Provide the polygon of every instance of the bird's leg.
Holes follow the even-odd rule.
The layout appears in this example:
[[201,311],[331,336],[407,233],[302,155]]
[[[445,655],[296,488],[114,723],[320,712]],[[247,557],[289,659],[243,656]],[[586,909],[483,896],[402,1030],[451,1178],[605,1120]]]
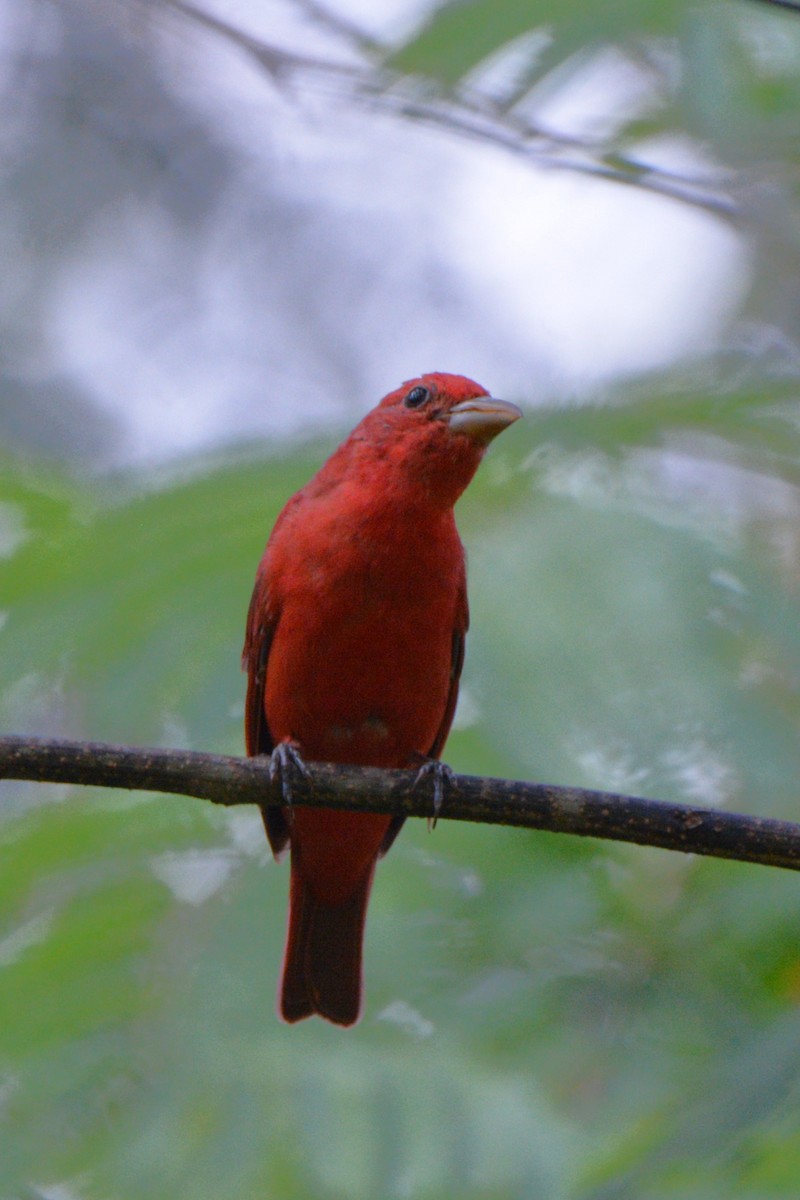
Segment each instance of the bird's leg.
[[299,776],[306,781],[310,780],[310,773],[301,754],[298,744],[290,740],[286,740],[279,743],[273,750],[270,759],[269,772],[271,784],[280,790],[282,805],[291,810],[293,801],[292,796],[292,779]]
[[437,759],[421,755],[413,755],[411,766],[420,764],[412,786],[414,790],[431,778],[433,791],[433,814],[428,819],[429,832],[435,828],[445,800],[447,788],[453,786],[454,772],[449,766]]

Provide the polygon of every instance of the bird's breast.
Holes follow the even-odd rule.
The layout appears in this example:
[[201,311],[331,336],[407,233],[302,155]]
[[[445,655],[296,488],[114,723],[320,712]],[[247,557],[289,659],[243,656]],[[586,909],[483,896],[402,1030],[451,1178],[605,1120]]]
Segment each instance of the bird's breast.
[[293,738],[310,759],[403,767],[414,754],[426,754],[436,736],[450,690],[453,635],[463,597],[463,551],[452,520],[426,529],[405,529],[405,536],[389,536],[385,531],[350,528],[345,536],[307,542],[294,570],[284,570],[277,625],[270,652],[265,697],[267,719],[273,739]]

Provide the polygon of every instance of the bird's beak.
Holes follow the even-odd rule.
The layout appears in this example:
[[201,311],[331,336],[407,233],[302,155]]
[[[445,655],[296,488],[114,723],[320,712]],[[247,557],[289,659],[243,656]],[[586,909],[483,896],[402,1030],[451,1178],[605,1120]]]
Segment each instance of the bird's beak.
[[521,410],[512,403],[486,395],[460,402],[451,409],[446,418],[451,430],[469,437],[476,442],[486,445],[504,429],[522,416]]

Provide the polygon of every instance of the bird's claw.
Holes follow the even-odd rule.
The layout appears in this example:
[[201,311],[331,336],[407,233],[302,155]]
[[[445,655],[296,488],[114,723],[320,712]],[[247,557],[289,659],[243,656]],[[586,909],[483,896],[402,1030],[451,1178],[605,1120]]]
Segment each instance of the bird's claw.
[[310,773],[303,759],[298,746],[294,743],[287,741],[279,743],[273,750],[270,758],[269,773],[272,786],[280,790],[282,804],[289,809],[292,805],[292,778],[299,776],[307,782],[310,778]]
[[429,779],[432,779],[433,797],[433,815],[428,818],[428,826],[430,832],[435,828],[445,800],[447,787],[453,786],[454,774],[452,768],[436,759],[428,759],[422,763],[417,773],[412,786],[415,790]]

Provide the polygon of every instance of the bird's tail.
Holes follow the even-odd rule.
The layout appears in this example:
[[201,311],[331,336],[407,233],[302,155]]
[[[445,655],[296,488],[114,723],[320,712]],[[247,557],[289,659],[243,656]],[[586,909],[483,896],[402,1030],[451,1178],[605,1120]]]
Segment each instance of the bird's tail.
[[346,901],[335,905],[325,904],[316,899],[297,864],[292,862],[288,930],[280,990],[279,1011],[285,1022],[293,1023],[317,1013],[331,1022],[344,1026],[353,1025],[360,1017],[363,995],[362,966],[362,946],[367,907],[374,873],[374,863]]

